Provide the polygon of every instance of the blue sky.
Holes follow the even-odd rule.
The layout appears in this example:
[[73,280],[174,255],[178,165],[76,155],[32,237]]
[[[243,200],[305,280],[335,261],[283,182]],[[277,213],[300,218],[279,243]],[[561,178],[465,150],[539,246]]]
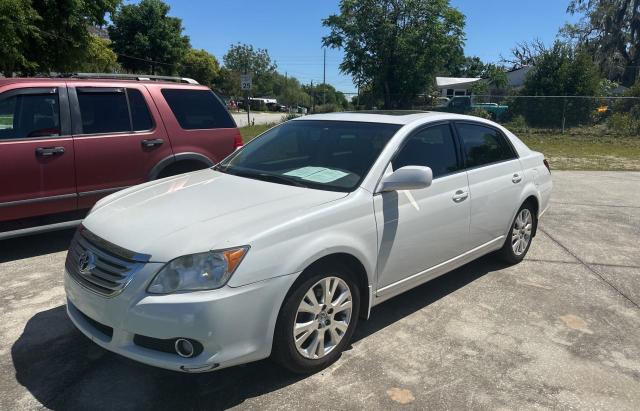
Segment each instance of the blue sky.
[[[303,0],[292,1],[288,0],[265,1],[251,0],[241,1],[169,0],[172,15],[182,18],[186,34],[190,36],[193,47],[206,49],[220,60],[230,45],[237,42],[247,43],[267,50],[278,65],[278,70],[293,75],[304,83],[322,81],[322,59],[321,38],[328,32],[321,24],[322,19],[338,11],[338,1],[317,0],[313,1]],[[467,37],[465,51],[467,55],[475,55],[487,62],[497,62],[501,53],[506,56],[515,42],[539,38],[548,43],[553,42],[559,28],[567,21],[576,19],[566,14],[567,0],[451,0],[452,5],[461,10],[467,17],[466,31]],[[340,50],[327,49],[327,82],[343,92],[353,92],[355,88],[349,76],[341,75],[338,68],[342,54]]]

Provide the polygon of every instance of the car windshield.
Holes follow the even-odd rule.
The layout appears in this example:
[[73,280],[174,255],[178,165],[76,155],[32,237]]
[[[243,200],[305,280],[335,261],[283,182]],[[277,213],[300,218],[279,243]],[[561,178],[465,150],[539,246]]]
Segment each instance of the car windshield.
[[394,124],[314,120],[296,120],[287,122],[266,132],[216,166],[216,170],[245,177],[318,189],[349,192],[354,190],[364,178],[386,144],[401,126]]

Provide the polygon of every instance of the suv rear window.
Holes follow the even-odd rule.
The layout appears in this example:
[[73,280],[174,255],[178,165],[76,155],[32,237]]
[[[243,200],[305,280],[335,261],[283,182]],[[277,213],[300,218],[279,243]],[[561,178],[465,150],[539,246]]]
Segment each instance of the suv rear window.
[[77,91],[82,123],[83,134],[93,134],[119,132],[130,131],[130,121],[126,97],[123,89],[79,89]]
[[163,89],[162,93],[180,125],[184,129],[204,129],[227,128],[236,128],[235,123],[221,102],[212,91],[208,90]]
[[83,134],[94,134],[149,130],[153,128],[153,122],[144,98],[139,90],[131,88],[112,88],[86,87],[77,89],[78,98],[82,123]]

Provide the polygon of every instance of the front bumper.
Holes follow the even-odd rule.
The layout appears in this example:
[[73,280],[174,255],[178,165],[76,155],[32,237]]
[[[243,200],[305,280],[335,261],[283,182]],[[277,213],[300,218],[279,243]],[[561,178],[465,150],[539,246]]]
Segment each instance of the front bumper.
[[[149,263],[138,272],[122,293],[112,298],[103,297],[83,287],[65,272],[65,288],[68,300],[67,313],[78,329],[97,344],[108,350],[149,365],[177,371],[192,372],[203,372],[258,360],[270,356],[274,329],[280,307],[288,290],[298,275],[294,274],[277,277],[236,288],[227,286],[217,290],[180,293],[165,295],[151,295],[145,292],[149,280],[164,265],[159,263]],[[196,340],[203,345],[203,352],[192,358],[184,358],[175,353],[169,353],[142,347],[134,342],[135,334],[158,339],[186,338]]]

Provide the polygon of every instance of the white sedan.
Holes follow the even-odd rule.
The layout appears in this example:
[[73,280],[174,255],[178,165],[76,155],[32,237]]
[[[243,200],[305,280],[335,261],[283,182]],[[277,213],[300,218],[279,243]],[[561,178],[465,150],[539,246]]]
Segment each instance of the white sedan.
[[210,371],[271,356],[293,372],[314,372],[336,360],[350,341],[359,319],[367,319],[373,306],[495,250],[508,263],[520,263],[530,247],[540,217],[548,206],[552,185],[549,167],[542,154],[531,150],[507,129],[491,121],[448,113],[382,112],[312,115],[286,122],[262,134],[213,168],[151,182],[113,194],[97,203],[74,237],[64,269],[68,316],[83,333],[106,349],[150,365],[187,372]]

